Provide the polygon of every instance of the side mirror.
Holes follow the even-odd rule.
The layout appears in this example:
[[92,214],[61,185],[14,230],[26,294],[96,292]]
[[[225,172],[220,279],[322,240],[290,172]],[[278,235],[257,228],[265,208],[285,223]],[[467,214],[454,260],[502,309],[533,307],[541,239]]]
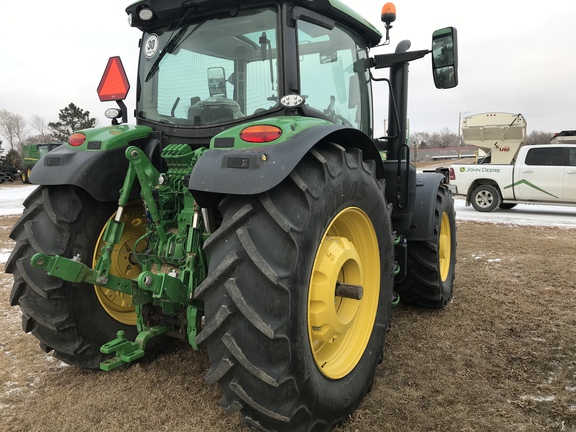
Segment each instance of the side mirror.
[[451,27],[447,27],[434,32],[432,38],[432,61],[434,82],[436,87],[442,89],[446,89],[456,87],[458,83],[457,41],[457,32],[455,28]]
[[226,86],[225,71],[223,67],[210,67],[207,72],[208,72],[208,84],[209,92],[210,96],[222,95],[227,98],[226,90]]

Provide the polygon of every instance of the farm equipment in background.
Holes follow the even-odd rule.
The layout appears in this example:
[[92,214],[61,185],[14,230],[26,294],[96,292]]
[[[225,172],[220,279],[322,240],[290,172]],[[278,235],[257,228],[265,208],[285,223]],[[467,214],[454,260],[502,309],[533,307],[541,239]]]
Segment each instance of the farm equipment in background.
[[[30,175],[38,187],[27,200],[25,212],[10,234],[17,242],[6,268],[15,277],[10,302],[21,307],[24,330],[37,337],[43,350],[79,367],[110,370],[137,360],[169,341],[182,340],[207,350],[211,365],[205,381],[220,385],[225,412],[240,412],[248,426],[261,430],[324,431],[346,418],[370,389],[390,325],[392,302],[397,300],[442,309],[452,297],[456,249],[454,204],[444,172],[416,174],[406,145],[408,64],[432,52],[434,82],[439,89],[457,86],[457,31],[450,27],[432,33],[432,50],[409,51],[410,41],[402,41],[393,53],[370,56],[370,49],[381,44],[381,32],[337,0],[248,1],[218,0],[176,1],[141,0],[127,8],[130,24],[142,30],[135,125],[127,125],[125,98],[130,87],[119,57],[111,57],[97,91],[102,101],[116,101],[119,107],[106,110],[113,126],[74,132],[67,143],[45,156]],[[389,90],[388,137],[373,138],[372,83],[382,81]],[[396,10],[389,2],[383,9],[387,45]],[[372,70],[390,69],[390,78],[375,78]]]
[[23,168],[21,176],[24,183],[30,183],[30,174],[32,169],[37,162],[44,156],[49,152],[62,145],[64,143],[40,143],[38,144],[28,144],[22,146],[22,156]]
[[553,137],[551,139],[551,143],[556,144],[576,144],[576,130],[565,130],[558,133],[555,133]]
[[478,161],[480,163],[503,164],[509,164],[513,162],[519,150],[526,142],[526,134],[527,124],[525,118],[520,114],[497,112],[491,112],[468,116],[463,119],[462,126],[462,132],[463,140],[466,145],[472,145],[484,151],[487,155]]

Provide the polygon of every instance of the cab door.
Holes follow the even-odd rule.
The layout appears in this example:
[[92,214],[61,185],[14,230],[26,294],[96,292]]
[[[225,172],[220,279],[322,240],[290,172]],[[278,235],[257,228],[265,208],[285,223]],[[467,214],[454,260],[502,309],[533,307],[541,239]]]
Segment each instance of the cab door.
[[548,146],[543,148],[532,148],[527,151],[526,157],[524,163],[517,167],[516,176],[514,180],[516,196],[522,200],[533,200],[540,201],[559,202],[563,200],[563,190],[565,170],[564,155],[564,149],[560,147]]

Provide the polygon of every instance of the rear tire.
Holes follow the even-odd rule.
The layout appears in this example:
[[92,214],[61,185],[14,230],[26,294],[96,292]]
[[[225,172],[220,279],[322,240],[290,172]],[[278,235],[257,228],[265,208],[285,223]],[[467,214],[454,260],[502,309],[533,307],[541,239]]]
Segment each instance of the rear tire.
[[[361,151],[332,144],[313,149],[278,187],[258,196],[228,196],[220,205],[223,223],[204,245],[210,257],[209,276],[196,290],[196,296],[204,301],[206,324],[196,341],[207,347],[211,366],[206,378],[209,383],[218,382],[223,394],[222,405],[227,412],[241,411],[248,426],[265,431],[325,431],[348,416],[372,385],[375,370],[381,359],[390,316],[393,280],[392,270],[393,250],[389,207],[385,202],[383,185],[375,179],[374,162],[363,162]],[[334,292],[336,278],[341,282],[363,286],[364,294],[362,300],[339,297]]]
[[488,185],[478,185],[473,191],[471,197],[471,203],[474,208],[475,209],[480,212],[490,212],[496,209],[500,205],[501,201],[500,193],[498,191],[494,186]]
[[11,306],[19,305],[22,313],[23,331],[32,333],[40,342],[41,348],[46,352],[54,351],[54,356],[67,363],[81,367],[97,369],[102,361],[109,357],[100,353],[100,346],[114,339],[118,330],[124,330],[127,337],[133,340],[137,333],[136,327],[122,324],[104,310],[97,296],[93,285],[67,282],[47,275],[44,270],[33,268],[29,262],[33,254],[40,252],[50,255],[57,254],[68,258],[80,255],[83,263],[91,266],[98,238],[106,222],[116,208],[116,204],[97,202],[81,189],[69,186],[37,187],[24,203],[25,211],[9,236],[17,242],[6,266],[6,272],[14,274],[14,283],[10,297]]
[[435,203],[434,235],[429,241],[409,241],[408,246],[408,274],[396,288],[402,303],[408,303],[431,308],[441,308],[447,305],[452,297],[455,274],[456,256],[456,230],[454,202],[450,192],[446,186],[442,185],[438,190]]

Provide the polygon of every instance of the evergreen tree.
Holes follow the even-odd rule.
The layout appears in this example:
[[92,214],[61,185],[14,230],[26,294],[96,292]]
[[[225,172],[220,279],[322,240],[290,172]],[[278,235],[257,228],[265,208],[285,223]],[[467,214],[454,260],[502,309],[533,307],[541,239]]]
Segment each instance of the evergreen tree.
[[70,103],[66,108],[60,110],[58,122],[52,122],[48,123],[48,127],[52,130],[52,136],[58,141],[63,142],[67,142],[69,137],[74,131],[91,128],[95,126],[96,120],[95,118],[90,118],[90,114],[89,111],[85,111],[78,107],[74,103]]

